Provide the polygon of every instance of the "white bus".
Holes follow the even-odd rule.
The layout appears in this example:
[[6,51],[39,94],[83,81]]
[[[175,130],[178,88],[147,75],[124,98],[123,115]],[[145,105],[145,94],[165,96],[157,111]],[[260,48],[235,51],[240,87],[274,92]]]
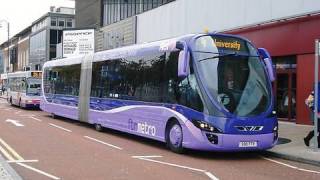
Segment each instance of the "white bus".
[[7,99],[10,104],[13,105],[17,105],[17,106],[26,108],[31,107],[39,107],[40,101],[41,84],[42,72],[40,71],[22,71],[20,72],[8,73],[8,95]]

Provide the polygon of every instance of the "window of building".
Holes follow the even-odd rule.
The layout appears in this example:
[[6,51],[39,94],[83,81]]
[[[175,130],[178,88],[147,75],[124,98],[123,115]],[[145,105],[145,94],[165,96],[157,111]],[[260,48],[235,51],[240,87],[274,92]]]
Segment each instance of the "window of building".
[[161,1],[163,0],[153,0],[152,7],[153,8],[155,8],[161,5]]
[[120,16],[121,21],[122,19],[126,19],[128,16],[128,0],[120,0],[120,12],[121,10]]
[[127,18],[143,12],[146,11],[156,8],[164,4],[174,1],[175,0],[105,0],[103,1],[104,5],[103,4],[104,10],[103,9],[104,14],[103,17],[104,25],[106,25],[111,24]]
[[61,43],[62,31],[63,30],[57,30],[51,29],[50,32],[50,54],[49,58],[50,60],[54,58],[56,58],[56,57],[57,47],[56,49],[57,44]]
[[139,14],[141,11],[140,6],[141,8],[140,0],[135,0],[135,8],[134,6],[135,10],[135,13],[133,14]]
[[71,28],[73,27],[72,19],[67,19],[66,22],[66,27]]
[[132,1],[134,0],[127,0],[127,4],[128,12],[127,10],[128,14],[128,17],[131,17],[133,15],[132,6],[133,8]]
[[59,27],[65,27],[65,20],[63,19],[59,19],[58,24]]
[[36,64],[35,66],[35,70],[41,70],[40,64]]

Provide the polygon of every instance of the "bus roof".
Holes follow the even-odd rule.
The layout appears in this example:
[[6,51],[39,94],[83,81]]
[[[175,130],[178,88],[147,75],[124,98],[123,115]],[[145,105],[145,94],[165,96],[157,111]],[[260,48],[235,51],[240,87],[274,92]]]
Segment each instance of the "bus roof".
[[9,73],[7,74],[7,78],[14,78],[21,77],[25,77],[27,78],[32,77],[32,72],[40,73],[43,71],[17,71],[19,72],[15,72]]
[[[175,51],[179,50],[175,48],[176,42],[183,39],[189,39],[194,36],[196,35],[194,34],[190,34],[186,35],[174,38],[157,41],[148,43],[137,44],[108,50],[98,52],[94,53],[93,62],[108,60],[111,59],[117,59],[121,58],[128,57],[151,54],[155,52],[166,52]],[[75,64],[80,64],[84,56],[74,56],[76,57],[66,58],[60,59],[46,62],[43,67],[48,67],[63,66]]]

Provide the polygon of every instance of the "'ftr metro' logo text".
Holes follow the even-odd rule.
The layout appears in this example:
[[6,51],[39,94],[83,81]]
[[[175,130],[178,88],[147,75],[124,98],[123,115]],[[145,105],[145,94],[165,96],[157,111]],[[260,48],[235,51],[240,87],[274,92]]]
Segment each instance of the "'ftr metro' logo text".
[[131,119],[129,119],[128,122],[128,127],[129,129],[143,134],[155,136],[156,132],[156,127],[148,124],[146,123],[148,122],[140,123],[135,122]]

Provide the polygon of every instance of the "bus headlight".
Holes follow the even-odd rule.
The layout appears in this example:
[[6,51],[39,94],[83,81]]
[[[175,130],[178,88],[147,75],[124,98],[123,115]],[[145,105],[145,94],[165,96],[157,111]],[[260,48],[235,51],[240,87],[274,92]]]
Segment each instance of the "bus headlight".
[[33,101],[31,100],[26,100],[26,103],[33,103]]
[[196,127],[204,131],[219,133],[223,132],[219,129],[211,125],[204,121],[196,120],[193,119],[192,122]]

